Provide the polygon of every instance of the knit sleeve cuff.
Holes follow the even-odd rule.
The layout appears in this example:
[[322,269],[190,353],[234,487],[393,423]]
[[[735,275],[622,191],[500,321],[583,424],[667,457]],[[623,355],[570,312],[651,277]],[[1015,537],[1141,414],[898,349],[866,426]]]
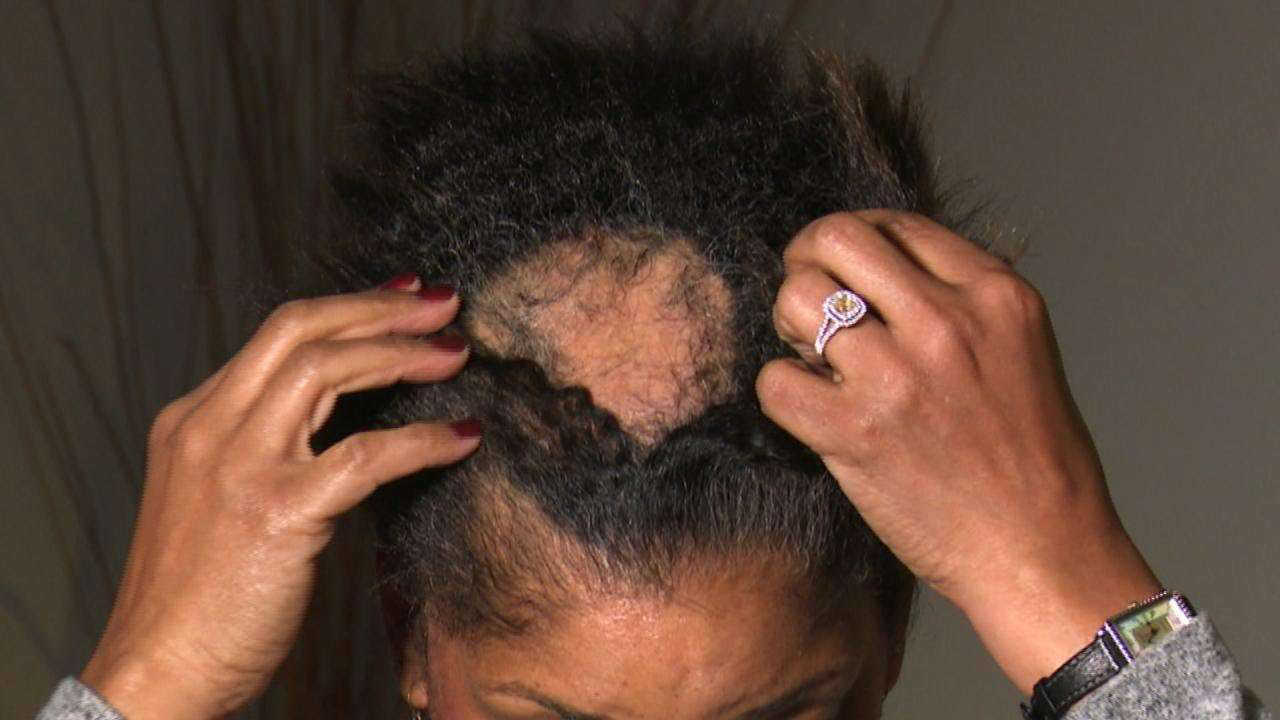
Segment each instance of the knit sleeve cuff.
[[1117,718],[1142,718],[1146,720],[1185,720],[1190,717],[1205,720],[1271,720],[1272,716],[1243,685],[1235,661],[1208,617],[1203,614],[1159,644],[1138,656],[1133,663],[1084,698],[1067,712],[1063,720],[1113,720]]
[[123,716],[113,708],[93,690],[72,677],[67,677],[60,682],[50,700],[38,715],[36,720],[125,720]]

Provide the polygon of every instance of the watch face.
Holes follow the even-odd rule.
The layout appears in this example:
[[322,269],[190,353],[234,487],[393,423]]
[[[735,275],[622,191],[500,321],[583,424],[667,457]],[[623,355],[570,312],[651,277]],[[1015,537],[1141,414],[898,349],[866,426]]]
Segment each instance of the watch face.
[[1173,601],[1165,599],[1146,607],[1140,608],[1132,613],[1114,621],[1114,627],[1134,656],[1161,640],[1168,634],[1186,624],[1190,620]]

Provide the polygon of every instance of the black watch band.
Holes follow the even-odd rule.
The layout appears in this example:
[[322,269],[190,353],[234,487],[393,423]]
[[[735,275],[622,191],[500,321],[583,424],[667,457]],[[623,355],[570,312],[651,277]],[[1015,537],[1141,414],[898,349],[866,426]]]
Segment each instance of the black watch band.
[[1070,706],[1114,676],[1128,663],[1119,647],[1109,633],[1099,632],[1094,641],[1079,652],[1049,677],[1041,679],[1034,687],[1029,703],[1022,706],[1025,720],[1057,720]]
[[[1025,720],[1058,720],[1072,705],[1116,675],[1133,661],[1134,657],[1158,637],[1162,640],[1165,633],[1175,630],[1195,616],[1195,610],[1183,596],[1165,591],[1143,603],[1134,605],[1106,622],[1096,635],[1094,641],[1076,654],[1054,673],[1036,683],[1028,703],[1023,703],[1021,707]],[[1170,614],[1157,617],[1146,611],[1167,602],[1171,608]],[[1147,631],[1140,637],[1133,635],[1132,627],[1135,623]]]

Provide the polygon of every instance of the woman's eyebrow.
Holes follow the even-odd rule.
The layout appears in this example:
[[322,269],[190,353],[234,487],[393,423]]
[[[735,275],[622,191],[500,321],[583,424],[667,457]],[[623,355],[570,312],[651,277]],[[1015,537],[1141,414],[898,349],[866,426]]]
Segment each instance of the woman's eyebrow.
[[765,703],[735,715],[735,720],[770,720],[784,716],[788,712],[816,701],[838,703],[839,699],[833,696],[829,700],[821,697],[818,692],[844,674],[838,669],[832,669],[810,678]]
[[519,683],[511,682],[497,686],[491,689],[495,692],[517,696],[535,703],[552,712],[556,713],[560,720],[612,720],[606,715],[602,715],[576,710],[560,702],[547,697]]
[[[789,689],[769,701],[734,716],[735,720],[772,720],[807,703],[814,703],[820,689],[846,674],[840,669],[832,669],[816,675]],[[609,716],[580,711],[516,682],[495,686],[491,691],[517,696],[535,703],[557,715],[560,720],[612,720]],[[832,697],[829,701],[834,704],[840,702],[838,698]],[[823,697],[822,702],[829,702]]]

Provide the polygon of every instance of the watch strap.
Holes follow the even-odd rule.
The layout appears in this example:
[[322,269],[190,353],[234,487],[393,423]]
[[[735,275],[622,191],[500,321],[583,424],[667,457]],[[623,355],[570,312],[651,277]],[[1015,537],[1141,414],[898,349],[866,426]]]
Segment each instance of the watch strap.
[[1070,706],[1120,672],[1123,667],[1128,664],[1124,654],[1109,633],[1100,630],[1092,643],[1081,650],[1050,676],[1041,680],[1034,686],[1029,705],[1023,704],[1023,715],[1028,720],[1057,720]]
[[1168,590],[1163,591],[1142,603],[1135,603],[1127,610],[1109,619],[1096,634],[1094,640],[1051,675],[1036,682],[1028,703],[1021,704],[1023,715],[1026,720],[1057,720],[1075,703],[1123,670],[1143,648],[1144,644],[1132,645],[1130,640],[1122,639],[1121,627],[1162,602],[1177,610],[1173,617],[1180,618],[1180,623],[1171,627],[1175,630],[1196,616],[1196,611],[1184,596]]

